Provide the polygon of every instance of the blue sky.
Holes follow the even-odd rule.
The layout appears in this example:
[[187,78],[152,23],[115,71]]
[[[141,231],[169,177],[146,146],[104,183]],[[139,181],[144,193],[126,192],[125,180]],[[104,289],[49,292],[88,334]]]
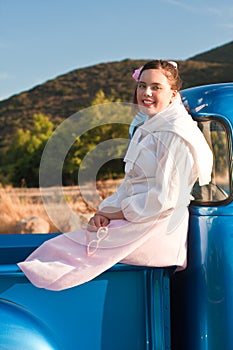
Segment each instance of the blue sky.
[[120,0],[116,1],[94,0],[0,0],[0,100],[29,89],[37,85],[78,68],[86,67],[100,63],[118,61],[126,58],[137,59],[144,59],[159,58],[184,60],[197,54],[222,45],[233,40],[233,0],[148,0],[144,1],[134,0]]

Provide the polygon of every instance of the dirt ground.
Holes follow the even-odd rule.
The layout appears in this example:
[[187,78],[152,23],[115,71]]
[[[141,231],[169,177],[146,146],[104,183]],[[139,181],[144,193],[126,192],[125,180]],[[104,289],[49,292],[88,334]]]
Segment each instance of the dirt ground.
[[[9,187],[0,189],[0,233],[18,233],[17,228],[19,223],[30,218],[41,218],[49,223],[50,227],[50,232],[58,232],[71,230],[75,227],[84,225],[96,210],[100,201],[113,193],[122,180],[112,180],[100,181],[95,184],[91,183],[87,183],[81,187],[76,186],[66,187],[53,187],[44,189],[34,188],[15,188]],[[42,232],[33,232],[37,234]]]

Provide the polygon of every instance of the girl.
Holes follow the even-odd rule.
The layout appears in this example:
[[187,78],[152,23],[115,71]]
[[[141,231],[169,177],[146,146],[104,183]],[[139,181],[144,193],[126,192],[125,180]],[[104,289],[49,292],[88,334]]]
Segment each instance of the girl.
[[107,198],[100,204],[99,209],[89,222],[86,230],[81,230],[65,233],[44,243],[23,262],[18,264],[33,284],[39,287],[54,290],[59,290],[72,287],[90,280],[109,268],[117,262],[148,266],[176,266],[182,268],[186,267],[188,219],[188,209],[192,187],[198,178],[201,186],[209,183],[211,179],[212,161],[212,154],[201,132],[182,104],[180,95],[181,81],[176,63],[159,59],[147,63],[136,71],[133,76],[137,83],[134,98],[135,108],[137,113],[136,120],[143,114],[144,122],[135,131],[124,159],[125,163],[125,176],[123,182],[113,195]]

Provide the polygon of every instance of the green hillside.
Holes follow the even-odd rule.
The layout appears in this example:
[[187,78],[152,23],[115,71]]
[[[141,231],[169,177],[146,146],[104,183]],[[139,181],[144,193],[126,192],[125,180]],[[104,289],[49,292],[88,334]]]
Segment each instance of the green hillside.
[[205,62],[209,62],[226,63],[232,64],[233,60],[233,41],[224,45],[210,50],[200,54],[193,56],[195,57],[189,58],[192,60]]

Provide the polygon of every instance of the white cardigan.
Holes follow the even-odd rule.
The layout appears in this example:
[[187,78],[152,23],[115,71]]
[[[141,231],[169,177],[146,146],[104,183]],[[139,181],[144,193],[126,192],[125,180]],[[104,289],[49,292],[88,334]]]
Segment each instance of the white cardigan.
[[190,202],[190,194],[195,181],[199,178],[200,185],[208,184],[211,179],[212,163],[212,153],[203,135],[199,129],[197,124],[187,112],[178,96],[177,100],[164,111],[147,120],[144,124],[137,129],[132,139],[125,157],[125,177],[123,182],[114,194],[103,201],[99,207],[102,210],[106,207],[116,210],[122,210],[126,219],[133,222],[145,222],[159,216],[167,216],[169,212],[173,214],[176,209],[182,216],[182,208],[186,208]]

